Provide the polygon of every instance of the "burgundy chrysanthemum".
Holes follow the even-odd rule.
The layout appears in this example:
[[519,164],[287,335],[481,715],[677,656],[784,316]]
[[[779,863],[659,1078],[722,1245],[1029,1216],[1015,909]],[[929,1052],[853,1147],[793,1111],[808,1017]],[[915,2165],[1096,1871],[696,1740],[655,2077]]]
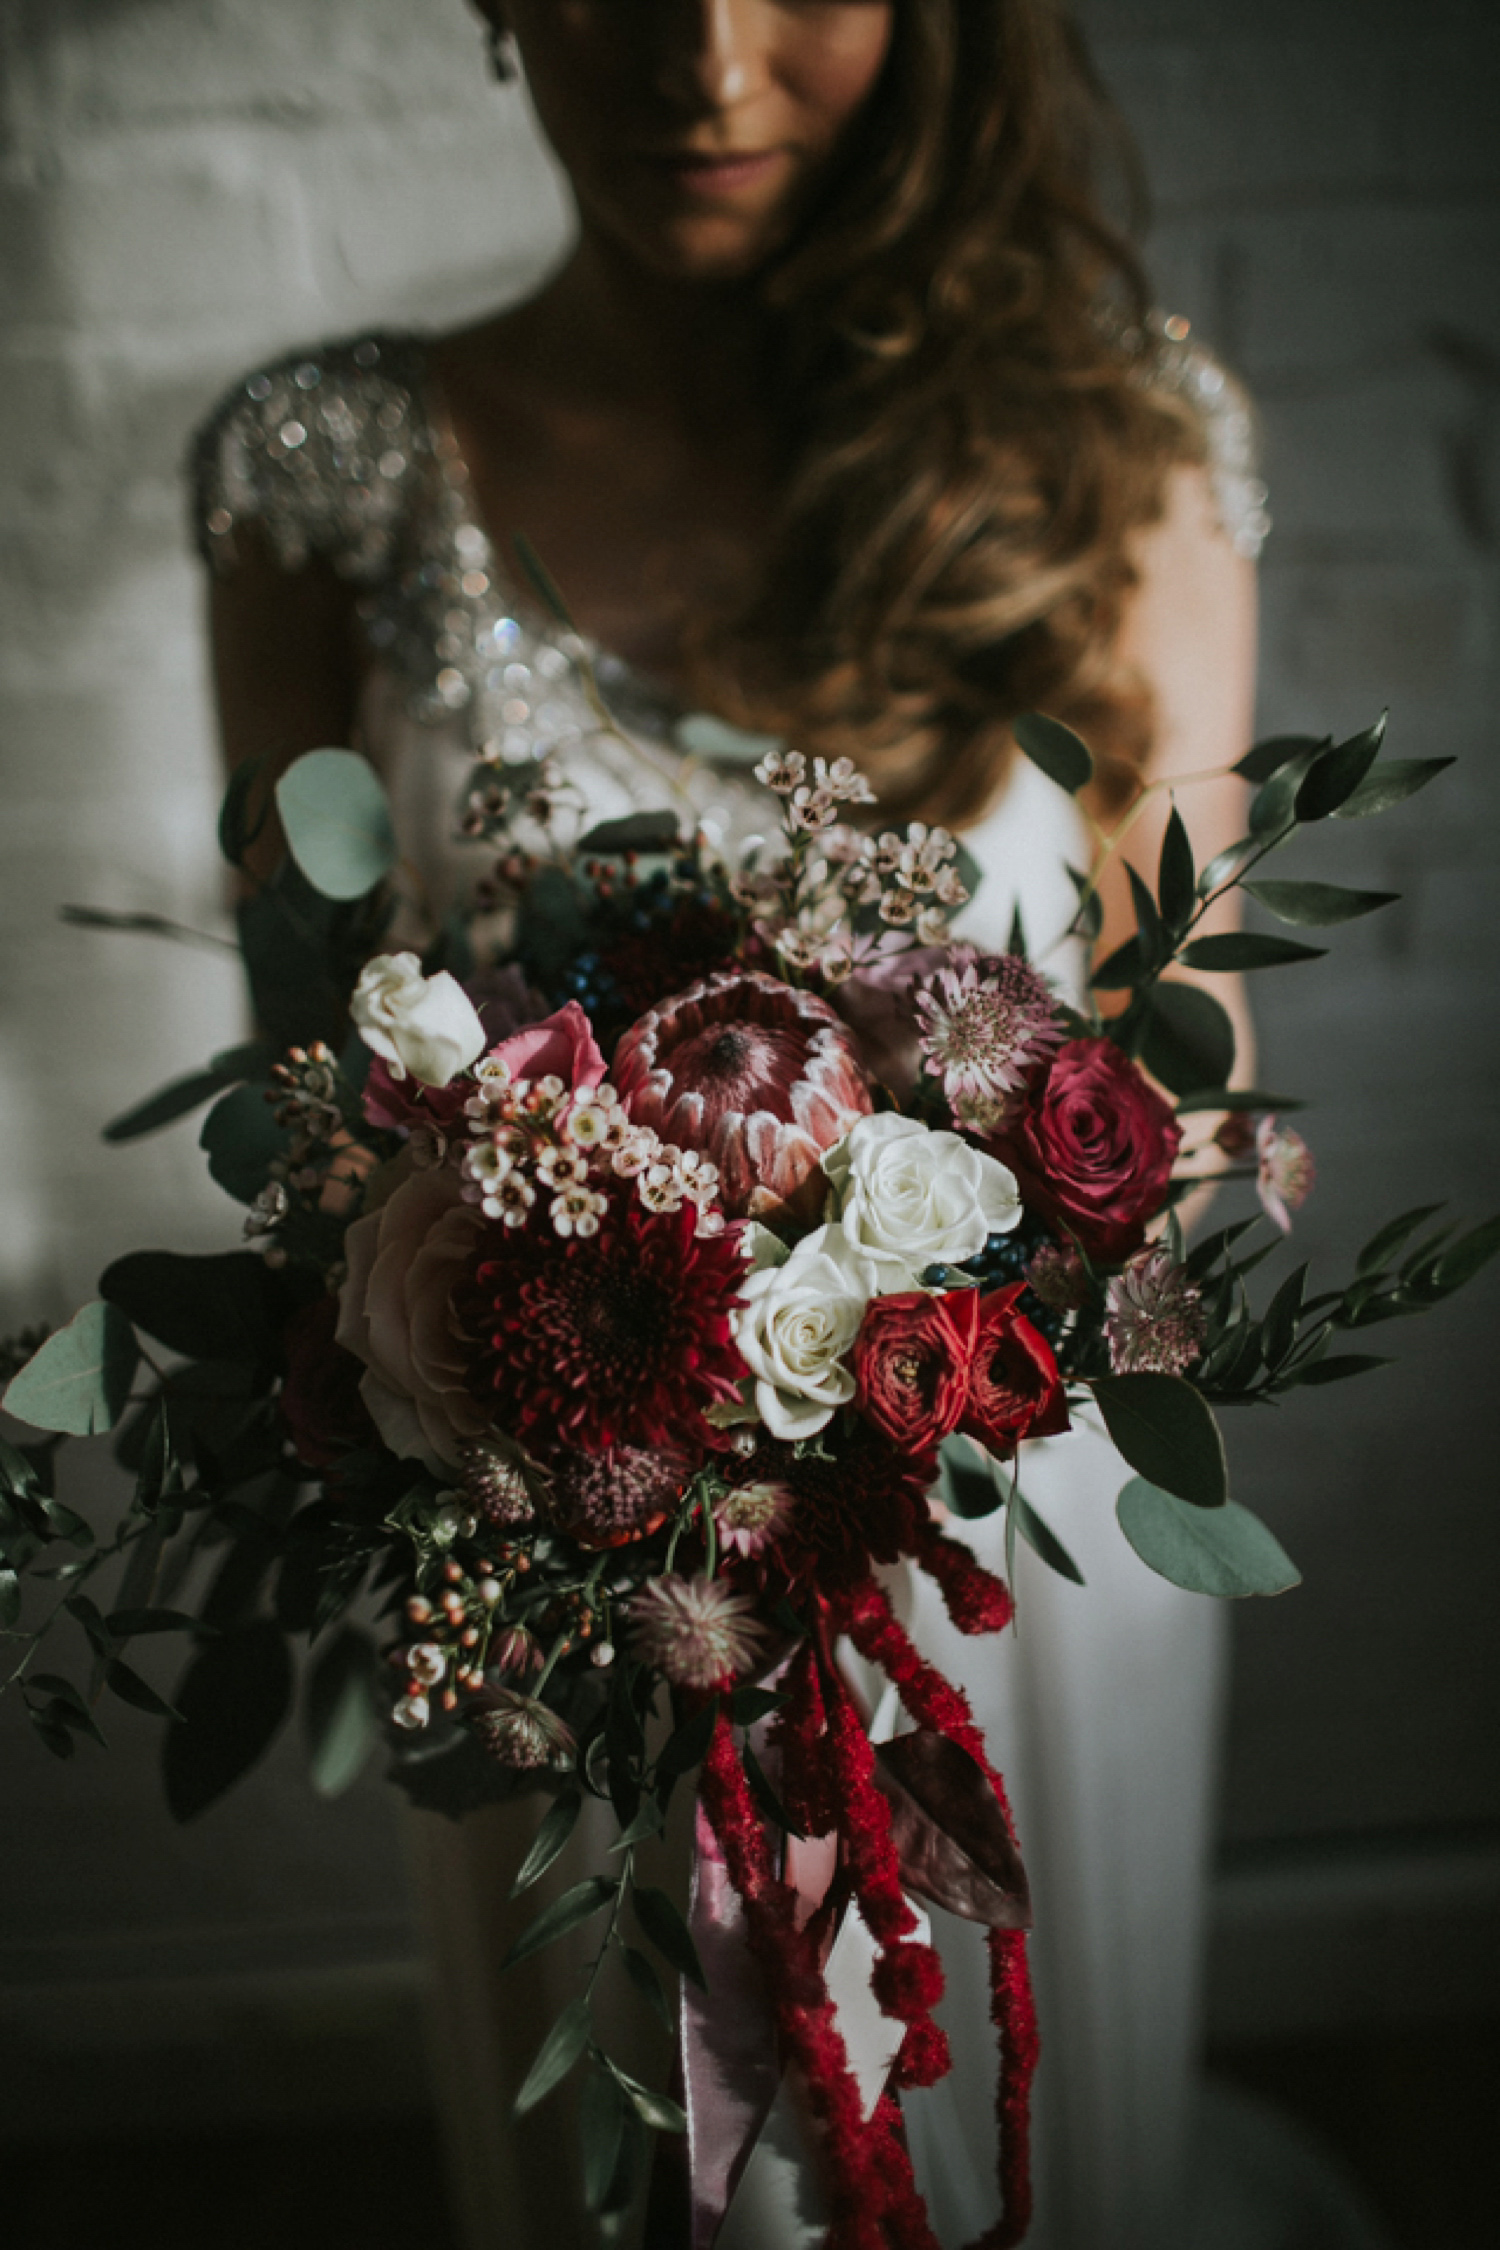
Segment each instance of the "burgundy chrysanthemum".
[[565,1448],[600,1454],[615,1446],[661,1448],[688,1438],[708,1406],[732,1398],[744,1371],[729,1324],[744,1269],[736,1230],[699,1238],[694,1208],[651,1214],[632,1199],[608,1214],[594,1237],[560,1240],[550,1228],[489,1229],[455,1304],[474,1345],[469,1384],[492,1413],[495,1425],[547,1460]]
[[809,1452],[798,1457],[793,1443],[763,1435],[750,1456],[727,1456],[719,1467],[731,1485],[773,1482],[788,1487],[794,1504],[772,1551],[756,1557],[752,1566],[763,1576],[782,1578],[794,1585],[815,1580],[824,1591],[855,1583],[868,1574],[872,1560],[888,1564],[913,1547],[927,1514],[926,1494],[937,1472],[934,1457],[917,1457],[893,1444],[869,1423],[859,1422],[837,1440],[837,1459]]

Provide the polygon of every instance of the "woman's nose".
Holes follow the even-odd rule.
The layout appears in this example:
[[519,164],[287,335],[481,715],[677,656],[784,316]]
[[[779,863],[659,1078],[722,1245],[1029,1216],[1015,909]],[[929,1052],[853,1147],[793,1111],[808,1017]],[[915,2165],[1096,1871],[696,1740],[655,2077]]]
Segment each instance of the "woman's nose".
[[742,101],[754,82],[758,40],[764,36],[765,0],[667,0],[658,8],[656,67],[654,73],[660,92],[675,103],[698,110],[723,109]]

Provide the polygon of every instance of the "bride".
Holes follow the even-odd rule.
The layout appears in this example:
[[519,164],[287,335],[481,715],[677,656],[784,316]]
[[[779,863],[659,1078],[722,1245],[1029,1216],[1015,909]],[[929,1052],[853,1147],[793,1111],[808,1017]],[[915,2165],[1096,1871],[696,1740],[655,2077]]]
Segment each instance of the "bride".
[[[1146,778],[1226,766],[1248,742],[1253,670],[1253,558],[1265,526],[1240,397],[1179,321],[1153,321],[1135,258],[1102,216],[1092,167],[1112,128],[1076,35],[1053,0],[478,0],[497,77],[523,81],[578,203],[577,247],[535,296],[457,334],[379,334],[306,351],[243,380],[201,435],[197,464],[224,743],[231,762],[354,742],[387,774],[411,876],[406,911],[430,931],[482,872],[454,839],[474,757],[529,756],[540,739],[592,817],[677,796],[711,831],[742,836],[766,819],[735,728],[860,761],[890,822],[917,816],[958,828],[985,877],[967,927],[1000,948],[1019,910],[1032,951],[1064,983],[1080,969],[1063,938],[1088,843],[1075,806],[1014,753],[1008,722],[1037,707],[1070,720],[1100,756],[1095,817],[1115,818]],[[915,1585],[906,1596],[918,1641],[969,1693],[1011,1787],[1032,1882],[1043,2055],[1037,2086],[1037,2243],[1049,2250],[1167,2250],[1182,2237],[1221,1642],[1218,1613],[1139,1566],[1112,1518],[1120,1471],[1104,1439],[1079,1432],[1035,1449],[1027,1496],[1077,1559],[1084,1590],[1019,1554],[1017,1636],[964,1645]],[[591,2239],[546,2108],[513,2141],[504,2113],[540,2030],[525,1983],[494,1984],[518,1825],[505,1809],[453,1828],[423,1820],[419,1856],[443,2003],[439,2049],[468,2240],[520,2250]],[[992,2065],[975,1931],[944,1930],[955,2077],[907,2103],[908,2132],[937,2233],[954,2245],[994,2224]],[[628,742],[602,733],[579,686],[579,643],[531,593],[517,531],[560,585]],[[1185,808],[1201,858],[1241,832],[1237,784],[1197,784]],[[1118,867],[1107,893],[1106,947],[1133,926]],[[755,2250],[790,2250],[795,2230],[766,2219],[741,2237]],[[1153,869],[1159,826],[1140,822],[1131,855]],[[964,1527],[992,1563],[993,1523]]]

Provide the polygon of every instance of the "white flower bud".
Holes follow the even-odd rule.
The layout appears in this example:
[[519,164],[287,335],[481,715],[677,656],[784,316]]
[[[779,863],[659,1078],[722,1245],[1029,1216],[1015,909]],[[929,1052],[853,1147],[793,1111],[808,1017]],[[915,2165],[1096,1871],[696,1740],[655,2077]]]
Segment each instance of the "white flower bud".
[[407,1653],[407,1666],[413,1677],[426,1686],[435,1685],[443,1679],[446,1671],[446,1659],[442,1650],[433,1642],[415,1644]]
[[379,955],[366,964],[350,1002],[350,1015],[366,1044],[385,1061],[396,1079],[411,1075],[428,1085],[441,1088],[482,1054],[487,1039],[479,1015],[455,979],[446,971],[427,979],[415,953]]

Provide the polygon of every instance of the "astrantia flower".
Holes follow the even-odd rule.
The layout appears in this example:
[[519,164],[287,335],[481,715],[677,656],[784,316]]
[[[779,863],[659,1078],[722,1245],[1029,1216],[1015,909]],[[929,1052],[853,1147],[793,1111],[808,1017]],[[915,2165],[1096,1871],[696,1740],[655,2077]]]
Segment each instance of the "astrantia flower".
[[623,1445],[601,1453],[568,1451],[553,1464],[551,1515],[581,1545],[598,1548],[614,1547],[648,1535],[666,1519],[684,1484],[688,1466],[673,1453]]
[[994,1129],[1007,1095],[1019,1091],[1033,1066],[1062,1043],[1063,1031],[1047,981],[1018,955],[978,956],[967,948],[956,948],[945,966],[915,990],[914,999],[921,1022],[920,1043],[929,1073],[939,1079],[960,1123],[973,1121],[978,1130]]
[[1272,1114],[1260,1120],[1256,1133],[1258,1163],[1257,1192],[1266,1214],[1283,1233],[1291,1232],[1290,1212],[1300,1209],[1315,1186],[1315,1163],[1306,1142],[1292,1129],[1280,1126]]
[[633,1124],[651,1127],[665,1142],[698,1151],[719,1167],[722,1206],[730,1217],[770,1217],[808,1202],[807,1217],[816,1218],[822,1194],[818,1160],[872,1105],[867,1075],[847,1028],[826,1002],[766,974],[738,972],[714,974],[646,1013],[623,1037],[614,1057],[613,1076]]
[[547,1459],[570,1447],[599,1454],[616,1445],[663,1447],[684,1440],[709,1405],[735,1397],[744,1369],[729,1324],[744,1270],[736,1232],[697,1236],[694,1207],[652,1215],[632,1195],[601,1222],[597,1235],[561,1239],[547,1226],[486,1230],[457,1303],[469,1339],[469,1387],[495,1425]]
[[725,1547],[750,1559],[773,1547],[789,1523],[796,1499],[788,1485],[768,1480],[759,1480],[723,1493],[713,1506],[718,1537]]
[[470,1724],[486,1750],[501,1764],[519,1772],[546,1769],[570,1770],[576,1757],[576,1740],[570,1728],[541,1700],[498,1686],[487,1686],[482,1706],[469,1711]]
[[650,1581],[626,1605],[634,1655],[660,1672],[675,1686],[706,1691],[725,1686],[753,1667],[764,1645],[764,1632],[756,1618],[754,1600],[716,1579],[670,1575]]
[[1154,1373],[1180,1375],[1200,1357],[1206,1336],[1206,1316],[1200,1293],[1164,1247],[1158,1245],[1140,1254],[1108,1284],[1105,1332],[1114,1374]]

